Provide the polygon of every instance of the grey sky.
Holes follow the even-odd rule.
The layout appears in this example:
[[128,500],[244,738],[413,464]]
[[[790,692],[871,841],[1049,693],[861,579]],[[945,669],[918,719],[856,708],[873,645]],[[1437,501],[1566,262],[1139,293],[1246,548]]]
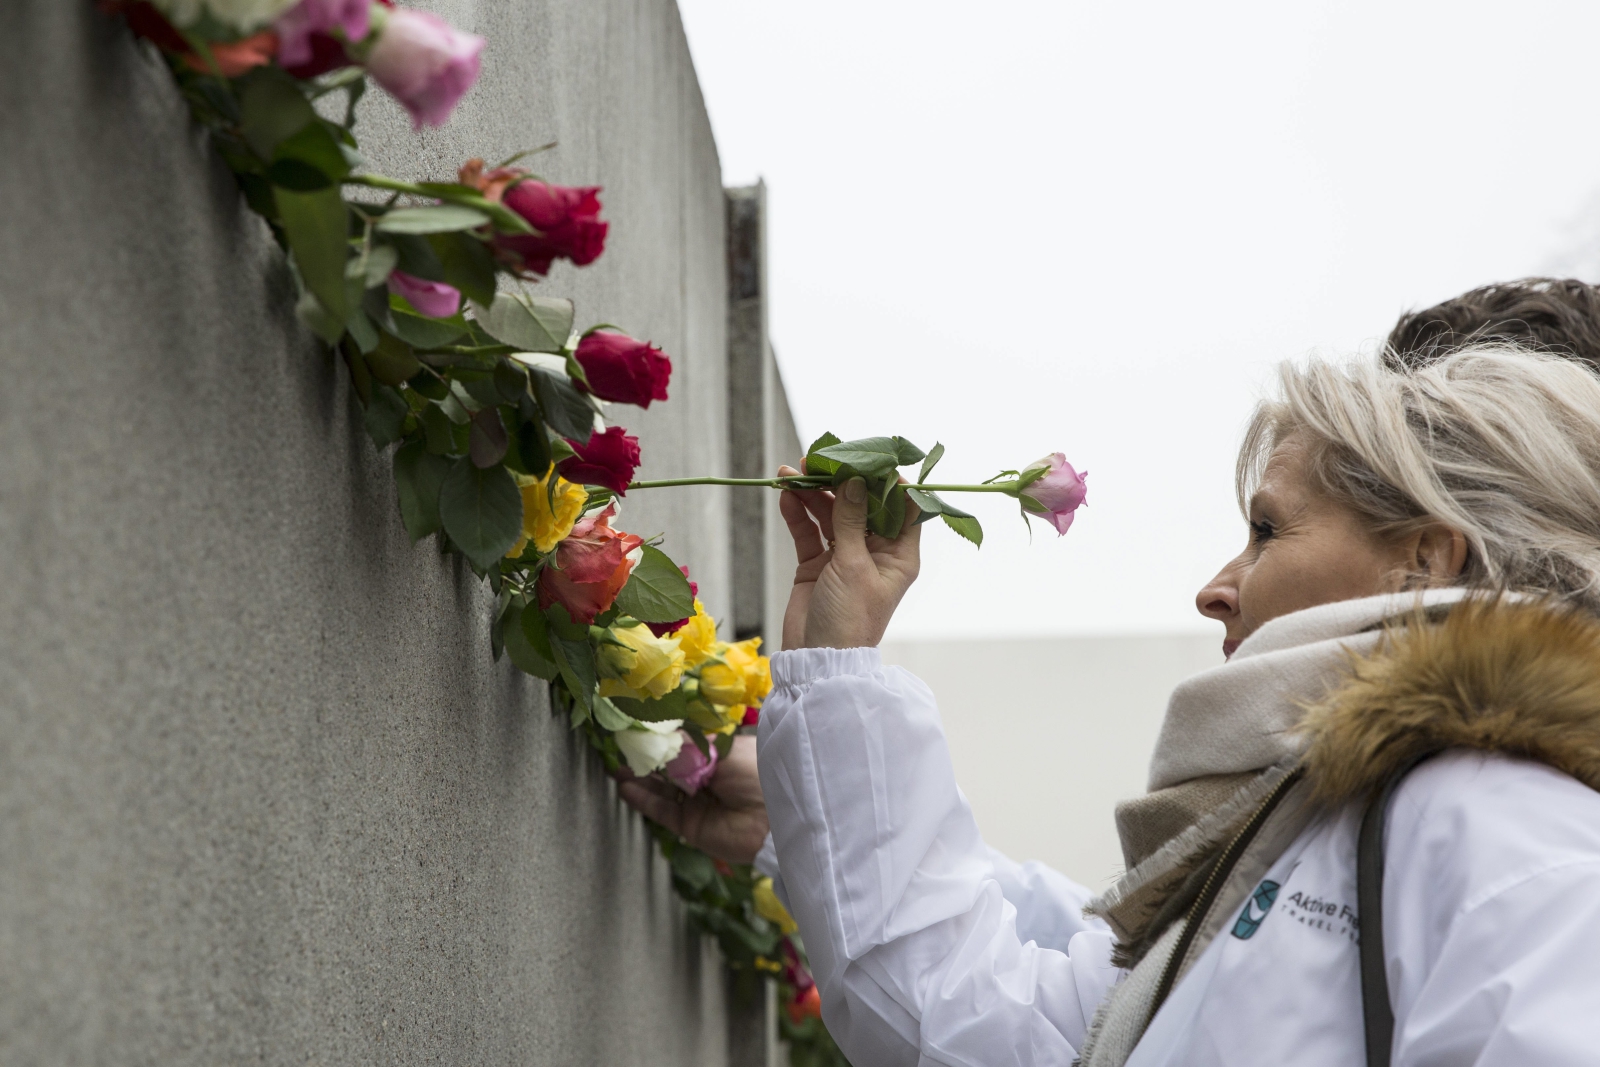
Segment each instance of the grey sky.
[[988,539],[981,552],[930,526],[923,574],[890,633],[895,637],[1203,629],[1192,594],[1243,541],[1231,494],[1231,457],[1251,401],[1277,359],[1352,352],[1382,336],[1399,312],[1485,282],[1550,269],[1598,266],[1600,146],[1592,102],[1600,7],[1591,3],[1366,2],[1085,4],[1054,2],[679,0],[729,183],[767,179],[772,213],[773,337],[804,435],[896,433],[949,447],[940,477],[980,479],[1058,449],[1090,474],[1090,505],[1064,540],[1036,524],[1031,543],[1011,505],[980,501]]

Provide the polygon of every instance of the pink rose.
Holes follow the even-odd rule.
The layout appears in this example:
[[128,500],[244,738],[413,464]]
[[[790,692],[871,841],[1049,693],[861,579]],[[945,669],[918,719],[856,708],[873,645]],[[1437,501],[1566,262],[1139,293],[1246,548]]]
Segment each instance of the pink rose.
[[415,127],[444,125],[457,102],[475,83],[480,69],[480,53],[486,43],[482,37],[458,31],[432,14],[404,9],[391,10],[367,60],[367,71],[380,86],[396,97],[412,116]]
[[356,43],[362,41],[369,31],[371,0],[303,0],[279,17],[275,25],[279,38],[278,62],[295,74],[295,68],[306,69],[317,58],[314,37],[324,37],[337,44],[331,36],[333,30],[340,30],[347,42]]
[[1024,502],[1023,507],[1030,513],[1041,515],[1063,536],[1071,527],[1076,509],[1086,503],[1086,472],[1079,474],[1065,458],[1064,454],[1058,452],[1042,458],[1026,467],[1022,473],[1027,474],[1043,469],[1047,472],[1021,491],[1039,505],[1041,509],[1035,509]]
[[602,486],[621,496],[625,493],[641,460],[638,438],[626,434],[622,427],[612,426],[602,433],[592,433],[587,442],[581,444],[569,439],[568,444],[574,449],[575,455],[561,462],[558,472],[569,481],[580,484]]
[[446,284],[427,280],[395,270],[388,277],[388,288],[408,301],[417,311],[426,316],[437,318],[450,318],[460,309],[461,295],[459,290]]
[[667,386],[672,372],[672,362],[659,348],[618,332],[596,331],[582,338],[573,354],[588,379],[588,391],[604,400],[633,404],[647,408],[653,400],[668,400]]
[[714,776],[718,761],[718,753],[714,744],[708,744],[709,754],[702,752],[687,732],[679,730],[683,737],[683,743],[678,755],[663,768],[665,776],[687,794],[692,796],[707,785]]

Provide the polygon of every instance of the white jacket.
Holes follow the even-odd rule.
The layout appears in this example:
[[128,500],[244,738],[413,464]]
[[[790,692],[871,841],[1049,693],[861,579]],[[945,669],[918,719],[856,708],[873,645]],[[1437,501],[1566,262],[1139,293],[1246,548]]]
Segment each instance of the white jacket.
[[[774,688],[764,707],[758,736],[760,773],[772,830],[772,849],[762,860],[798,922],[820,990],[824,1020],[853,1065],[1070,1065],[1099,1004],[1122,974],[1109,963],[1112,935],[1081,913],[1088,891],[1037,865],[1019,866],[986,847],[956,783],[933,696],[918,679],[863,649],[804,649],[772,657]],[[1390,812],[1384,897],[1388,972],[1396,1022],[1395,1067],[1600,1064],[1600,794],[1547,766],[1500,756],[1453,751],[1419,768],[1401,785]],[[1348,805],[1314,821],[1274,864],[1234,930],[1214,939],[1173,991],[1128,1061],[1129,1067],[1357,1066],[1364,1063],[1354,864],[1359,805]]]

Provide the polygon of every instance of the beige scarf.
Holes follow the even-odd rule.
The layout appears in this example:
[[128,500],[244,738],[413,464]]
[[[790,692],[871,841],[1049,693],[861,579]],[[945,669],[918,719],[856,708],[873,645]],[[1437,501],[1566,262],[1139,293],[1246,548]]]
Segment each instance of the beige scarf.
[[[1128,872],[1085,910],[1104,918],[1119,938],[1114,961],[1132,972],[1115,987],[1095,1017],[1079,1062],[1087,1067],[1122,1067],[1148,1024],[1159,984],[1211,863],[1299,761],[1305,741],[1296,731],[1306,707],[1347,676],[1352,655],[1370,652],[1382,637],[1382,622],[1423,607],[1454,602],[1468,594],[1462,589],[1388,595],[1324,605],[1272,620],[1244,641],[1228,662],[1185,681],[1173,692],[1153,756],[1147,795],[1118,805],[1116,817]],[[1269,867],[1316,814],[1303,784],[1292,787],[1237,863],[1211,907],[1195,920],[1199,928],[1178,968],[1179,978]]]

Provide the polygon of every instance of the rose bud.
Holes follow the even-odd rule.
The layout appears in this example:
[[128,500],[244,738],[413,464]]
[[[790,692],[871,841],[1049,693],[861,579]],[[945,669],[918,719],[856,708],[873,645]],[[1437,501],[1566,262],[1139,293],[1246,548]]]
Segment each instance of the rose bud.
[[621,427],[613,426],[601,433],[592,433],[587,442],[582,444],[569,439],[568,443],[576,454],[562,461],[558,468],[561,475],[571,482],[604,487],[623,497],[642,458],[638,439],[625,433]]
[[461,305],[461,294],[459,290],[446,284],[427,280],[396,270],[390,273],[388,280],[388,290],[403,297],[422,315],[437,318],[448,318],[455,315]]
[[671,360],[656,347],[618,332],[600,331],[589,334],[581,339],[573,355],[588,379],[587,391],[604,400],[634,404],[646,409],[653,400],[668,400],[667,386],[672,372]]
[[279,39],[278,62],[295,77],[305,78],[350,64],[341,42],[331,34],[337,29],[349,43],[358,43],[368,35],[372,0],[302,0],[278,18],[275,27]]
[[718,761],[718,752],[714,744],[707,744],[708,752],[703,753],[686,731],[679,731],[683,736],[683,745],[678,755],[663,768],[666,777],[691,797],[708,784],[714,776]]
[[528,172],[519,169],[501,168],[484,177],[487,183],[503,182],[508,173],[514,180],[502,186],[501,202],[528,222],[539,233],[531,235],[502,235],[496,239],[496,245],[519,256],[524,271],[546,276],[556,258],[567,258],[576,266],[588,265],[602,254],[609,224],[600,220],[599,187],[564,187],[522,176]]
[[458,31],[441,19],[428,13],[404,9],[389,11],[367,61],[367,71],[379,85],[394,96],[410,113],[415,127],[444,125],[457,102],[470,89],[480,73],[480,53],[487,42],[482,37]]
[[[1071,527],[1076,509],[1086,503],[1086,472],[1079,474],[1065,458],[1064,454],[1058,452],[1042,458],[1022,470],[1024,475],[1043,469],[1045,473],[1022,490],[1024,511],[1042,516],[1063,536]],[[1030,500],[1040,507],[1030,506]]]

